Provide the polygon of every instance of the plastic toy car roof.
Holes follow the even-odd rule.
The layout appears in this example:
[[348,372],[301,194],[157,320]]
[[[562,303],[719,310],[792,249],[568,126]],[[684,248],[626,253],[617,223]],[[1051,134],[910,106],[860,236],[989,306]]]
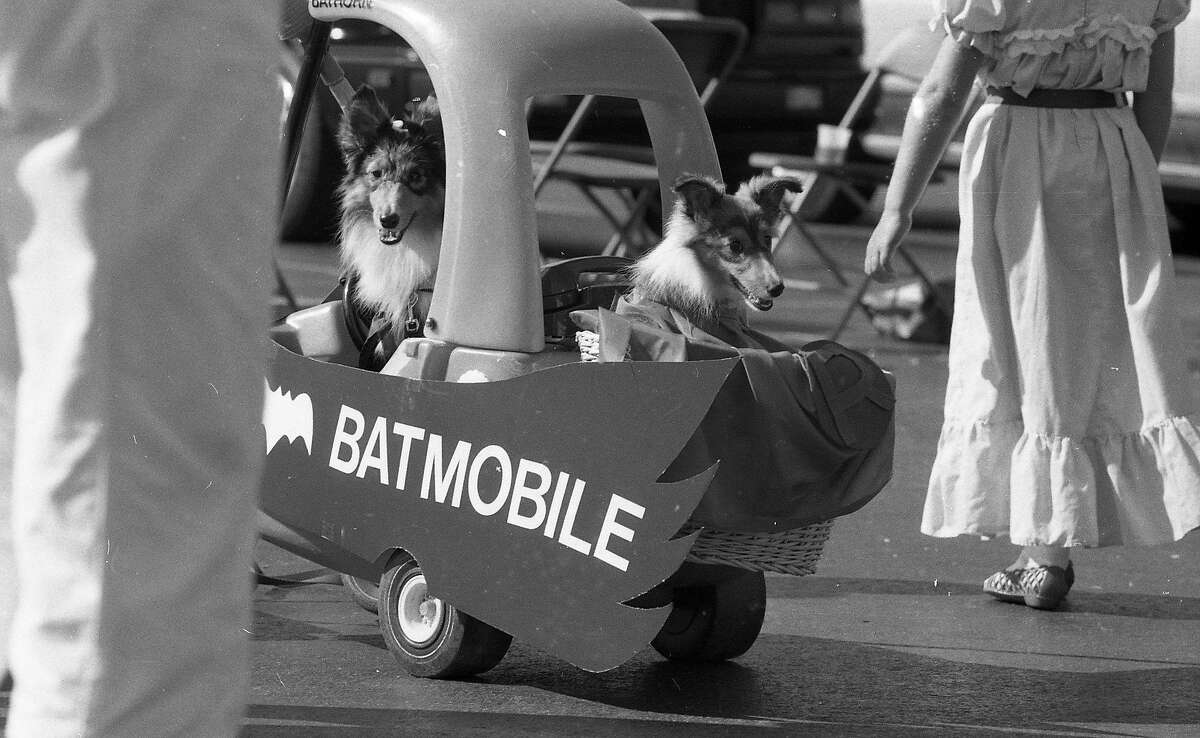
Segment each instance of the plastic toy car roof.
[[540,264],[525,105],[531,96],[550,94],[601,94],[639,99],[657,161],[664,205],[671,203],[670,183],[684,172],[721,176],[708,123],[689,75],[670,44],[640,13],[614,0],[470,0],[309,0],[310,15],[325,22],[354,17],[381,23],[404,38],[420,56],[431,77],[442,111],[447,163],[446,208],[441,261],[426,334],[455,344],[510,351],[537,352],[544,346],[539,275]]

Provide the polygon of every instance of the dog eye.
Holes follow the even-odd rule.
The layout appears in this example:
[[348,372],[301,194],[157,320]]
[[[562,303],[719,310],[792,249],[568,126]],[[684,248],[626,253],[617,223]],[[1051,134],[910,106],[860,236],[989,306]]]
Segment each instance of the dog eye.
[[372,168],[366,173],[373,179],[379,179],[382,177],[382,173],[381,169],[376,168]]
[[408,184],[411,188],[418,189],[422,188],[426,182],[425,176],[419,172],[412,172],[408,177]]
[[734,239],[729,242],[729,248],[731,252],[735,255],[740,255],[744,252],[745,248],[743,243],[740,240]]

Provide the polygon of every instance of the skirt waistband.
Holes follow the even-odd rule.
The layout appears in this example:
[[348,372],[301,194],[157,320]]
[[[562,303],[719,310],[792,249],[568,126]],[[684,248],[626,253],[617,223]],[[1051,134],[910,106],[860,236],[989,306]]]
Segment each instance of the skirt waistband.
[[1099,90],[1058,89],[1034,89],[1026,96],[1022,96],[1009,87],[987,87],[988,96],[986,102],[1030,107],[1053,108],[1109,108],[1126,107],[1125,95]]

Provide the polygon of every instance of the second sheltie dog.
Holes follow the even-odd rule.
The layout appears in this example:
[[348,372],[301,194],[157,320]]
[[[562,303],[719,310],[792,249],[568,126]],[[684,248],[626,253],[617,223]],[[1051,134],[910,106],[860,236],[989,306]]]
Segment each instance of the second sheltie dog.
[[350,292],[360,313],[373,317],[370,333],[387,337],[392,346],[408,336],[419,334],[428,299],[420,299],[421,291],[428,295],[437,271],[445,203],[445,163],[441,121],[435,97],[410,104],[404,117],[392,117],[370,86],[361,86],[344,112],[337,139],[347,170],[340,187],[340,253],[344,274],[352,286]]
[[677,197],[663,240],[635,262],[631,269],[632,285],[641,298],[678,311],[695,323],[711,323],[731,318],[744,320],[746,304],[762,312],[770,309],[785,287],[773,262],[771,238],[783,213],[782,206],[785,192],[801,192],[800,180],[760,175],[747,181],[731,196],[721,183],[707,177],[684,175],[673,184]]

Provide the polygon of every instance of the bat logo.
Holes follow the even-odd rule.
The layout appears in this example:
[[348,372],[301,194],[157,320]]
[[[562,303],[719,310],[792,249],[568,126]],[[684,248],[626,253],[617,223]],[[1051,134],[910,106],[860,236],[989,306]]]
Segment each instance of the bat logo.
[[269,382],[265,382],[265,396],[262,421],[265,432],[268,455],[280,440],[286,437],[290,443],[298,438],[303,439],[309,454],[312,454],[313,434],[313,408],[310,395],[302,393],[293,397],[290,392],[271,388]]

